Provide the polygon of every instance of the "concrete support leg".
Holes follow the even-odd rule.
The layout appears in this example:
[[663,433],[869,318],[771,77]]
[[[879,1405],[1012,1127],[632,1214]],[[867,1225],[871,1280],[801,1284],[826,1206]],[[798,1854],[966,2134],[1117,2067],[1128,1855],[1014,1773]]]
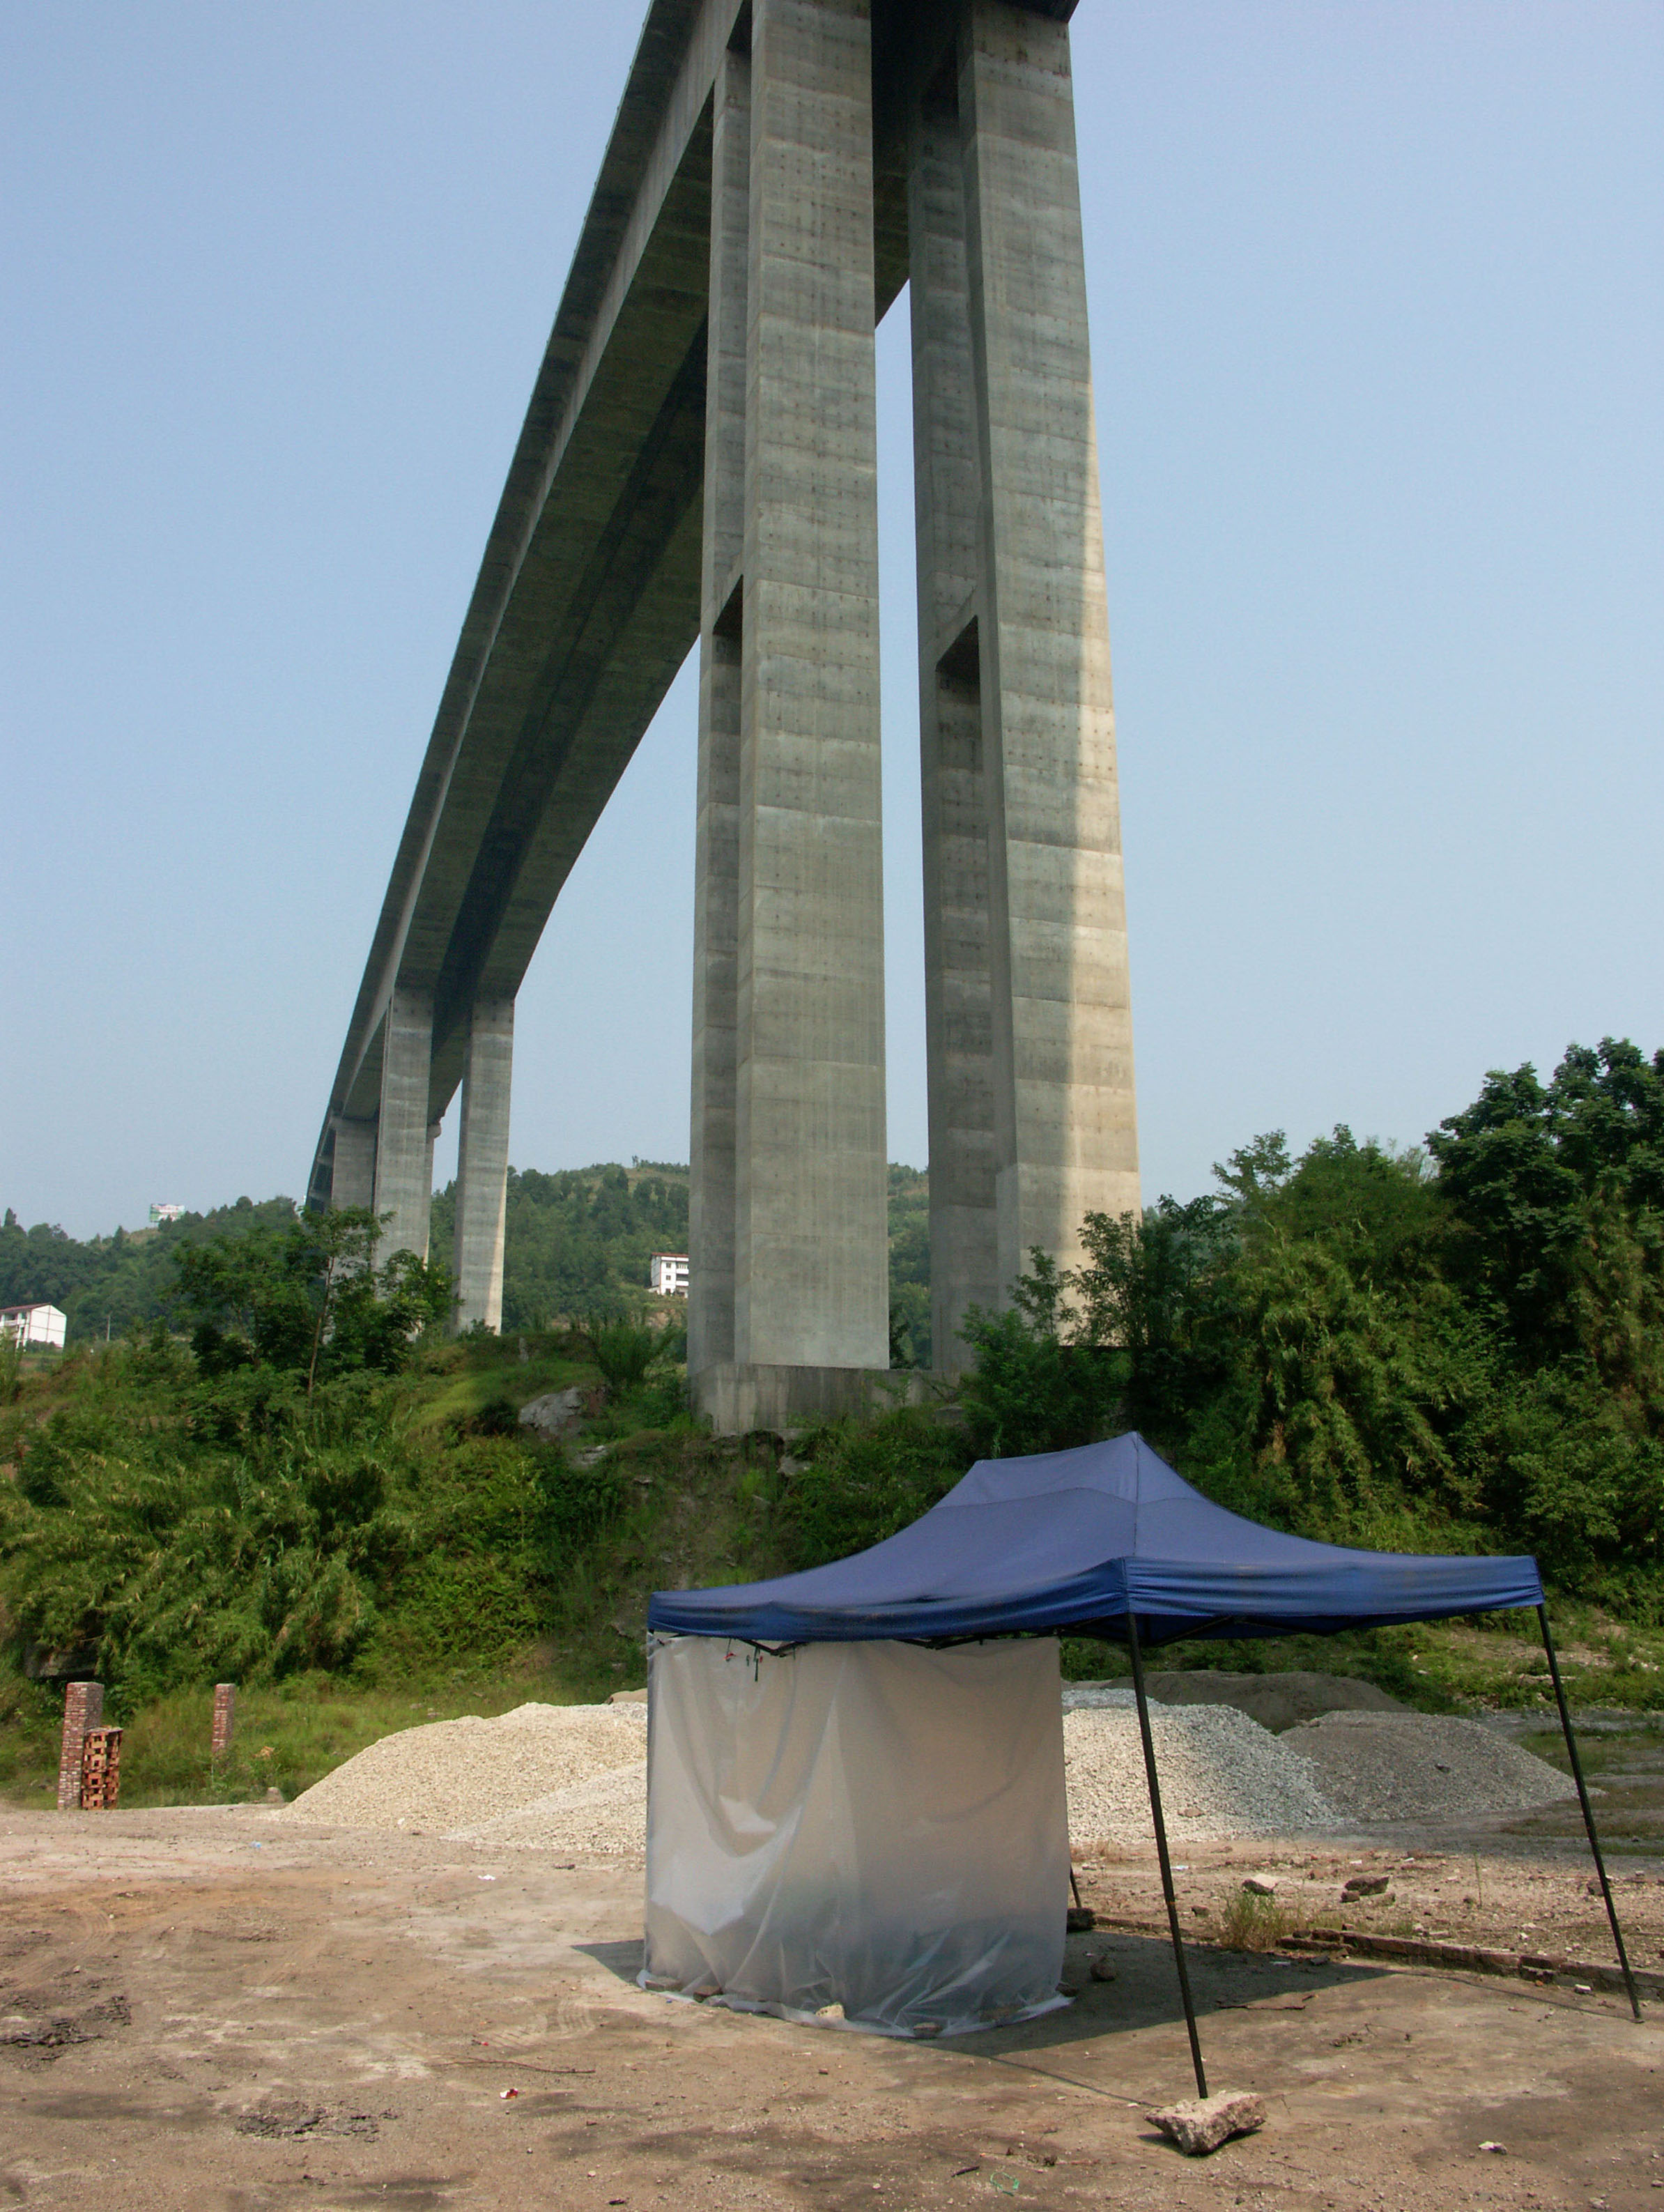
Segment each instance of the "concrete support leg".
[[428,1115],[432,1048],[432,998],[428,993],[396,989],[386,1015],[373,1202],[379,1216],[392,1213],[377,1250],[382,1262],[399,1250],[410,1250],[427,1259],[430,1226],[434,1132]]
[[870,24],[865,0],[753,0],[751,33],[736,1122],[735,1361],[829,1370],[885,1367],[888,1341]]
[[1097,459],[1092,403],[1067,26],[1001,0],[966,0],[961,26],[958,96],[964,164],[969,312],[976,390],[982,512],[978,634],[982,730],[990,806],[991,1006],[999,1281],[1006,1291],[1036,1244],[1067,1265],[1077,1261],[1084,1213],[1135,1212],[1139,1195],[1130,1006]]
[[950,77],[913,116],[908,175],[919,608],[921,775],[929,1135],[932,1365],[957,1372],[969,1352],[958,1334],[972,1302],[991,1309],[1001,1302],[996,1228],[988,908],[988,799],[984,770],[977,590],[980,577],[978,431],[969,317],[959,122]]
[[460,1332],[481,1322],[494,1332],[501,1328],[514,1007],[512,1000],[477,1002],[472,1011],[462,1088],[454,1229],[455,1328]]
[[689,1214],[689,1372],[696,1375],[734,1358],[736,1041],[738,946],[741,700],[745,465],[746,302],[750,113],[749,54],[729,50],[719,62],[714,94],[703,535],[695,914]]
[[377,1137],[377,1127],[374,1121],[350,1120],[343,1116],[336,1121],[330,1202],[333,1210],[372,1206],[374,1200]]

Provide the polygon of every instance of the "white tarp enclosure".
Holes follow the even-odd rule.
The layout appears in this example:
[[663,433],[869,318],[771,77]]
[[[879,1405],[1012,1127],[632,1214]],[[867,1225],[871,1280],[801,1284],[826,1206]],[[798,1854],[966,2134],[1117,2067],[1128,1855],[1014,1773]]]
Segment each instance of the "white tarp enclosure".
[[891,2034],[953,2033],[1027,2016],[1059,2002],[1069,1875],[1058,1642],[1049,1637],[932,1648],[894,1641],[807,1644],[777,1653],[722,1637],[656,1637],[650,1658],[645,1984],[795,2017],[820,2017]]

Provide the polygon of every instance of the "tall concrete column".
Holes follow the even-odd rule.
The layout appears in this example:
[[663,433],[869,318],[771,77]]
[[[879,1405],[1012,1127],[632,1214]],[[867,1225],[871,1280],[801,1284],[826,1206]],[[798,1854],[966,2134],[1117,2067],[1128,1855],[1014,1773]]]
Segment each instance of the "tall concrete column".
[[514,1007],[513,1000],[478,1001],[472,1011],[462,1086],[454,1228],[455,1328],[461,1332],[481,1322],[494,1332],[501,1328]]
[[743,562],[745,512],[746,265],[749,250],[750,54],[730,49],[719,60],[714,101],[695,900],[689,1216],[689,1371],[692,1376],[734,1359],[736,1034],[738,1011]]
[[331,1205],[335,1210],[372,1206],[374,1199],[377,1136],[376,1122],[341,1117],[336,1121],[331,1188]]
[[377,1250],[381,1261],[400,1250],[411,1250],[426,1259],[430,1231],[434,1132],[428,1116],[432,1048],[432,996],[427,992],[395,989],[386,1014],[373,1203],[379,1215],[391,1214]]
[[978,613],[981,479],[969,314],[959,121],[950,80],[914,112],[908,153],[908,226],[917,543],[926,1033],[928,1084],[932,1364],[956,1372],[968,1356],[959,1332],[973,1301],[992,1310],[1001,1300],[996,1231],[988,909],[988,801],[984,770]]
[[976,391],[982,509],[979,621],[981,717],[990,808],[989,895],[998,1267],[1005,1292],[1037,1245],[1068,1265],[1079,1258],[1079,1223],[1088,1209],[1119,1215],[1139,1206],[1130,1002],[1102,544],[1067,27],[999,0],[964,0],[959,47],[959,101],[964,159],[969,312]]
[[888,1338],[870,23],[865,0],[754,0],[751,30],[736,1113],[735,1360],[741,1364],[842,1370],[887,1366]]

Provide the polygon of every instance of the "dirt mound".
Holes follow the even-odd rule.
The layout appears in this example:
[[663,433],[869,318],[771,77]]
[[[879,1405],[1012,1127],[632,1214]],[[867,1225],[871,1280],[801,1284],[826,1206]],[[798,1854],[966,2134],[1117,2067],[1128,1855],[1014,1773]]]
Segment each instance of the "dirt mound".
[[1288,1731],[1279,1741],[1310,1760],[1323,1789],[1345,1820],[1363,1823],[1457,1819],[1470,1815],[1526,1810],[1575,1796],[1570,1778],[1477,1722],[1412,1713],[1335,1712]]

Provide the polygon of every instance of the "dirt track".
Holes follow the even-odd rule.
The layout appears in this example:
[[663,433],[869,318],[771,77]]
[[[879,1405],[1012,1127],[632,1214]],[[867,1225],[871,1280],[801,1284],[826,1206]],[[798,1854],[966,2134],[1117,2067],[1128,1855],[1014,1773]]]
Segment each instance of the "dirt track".
[[[1656,2206],[1664,2202],[1664,2006],[1637,2028],[1618,2001],[1472,1977],[1197,1950],[1193,1960],[1213,2084],[1265,2092],[1270,2124],[1203,2163],[1185,2162],[1143,2124],[1147,2104],[1190,2092],[1186,2044],[1165,1947],[1133,1929],[1071,1939],[1074,2007],[1024,2028],[928,2045],[799,2028],[638,1991],[640,1872],[603,1863],[572,1866],[416,1838],[301,1833],[243,1811],[0,1817],[0,2034],[54,2038],[0,2046],[0,2203],[104,2208],[399,2208],[726,2206],[977,2208],[1002,2195],[1046,2206],[1438,2207]],[[1510,1897],[1486,1860],[1498,1911],[1587,1918],[1580,1862],[1519,1844],[1514,1872],[1548,1875]],[[1156,1902],[1152,1871],[1131,1863],[1102,1872],[1098,1900],[1133,1918]],[[1194,1866],[1195,1893],[1227,1894],[1235,1872]],[[1656,1920],[1664,1891],[1653,1874],[1635,1895],[1641,1920]],[[1090,1954],[1115,1966],[1111,1984],[1087,1978]]]

